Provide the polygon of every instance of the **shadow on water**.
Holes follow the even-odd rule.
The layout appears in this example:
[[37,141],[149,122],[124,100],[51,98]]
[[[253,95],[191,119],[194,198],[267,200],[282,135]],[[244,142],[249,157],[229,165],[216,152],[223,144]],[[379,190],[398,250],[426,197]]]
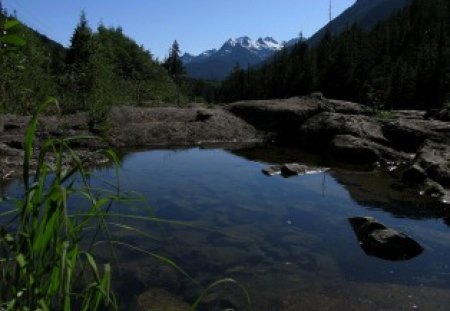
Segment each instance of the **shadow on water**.
[[414,219],[427,219],[444,218],[444,222],[449,226],[450,218],[444,204],[426,196],[421,196],[416,189],[412,189],[401,183],[398,178],[394,178],[388,171],[381,168],[374,168],[366,166],[346,164],[333,161],[317,155],[295,149],[291,149],[274,147],[270,148],[271,152],[267,152],[267,148],[261,147],[255,147],[232,151],[232,153],[249,160],[265,163],[279,164],[296,162],[319,166],[332,167],[328,174],[333,178],[347,190],[352,199],[361,205],[370,208],[379,208],[391,214],[396,217],[402,217]]

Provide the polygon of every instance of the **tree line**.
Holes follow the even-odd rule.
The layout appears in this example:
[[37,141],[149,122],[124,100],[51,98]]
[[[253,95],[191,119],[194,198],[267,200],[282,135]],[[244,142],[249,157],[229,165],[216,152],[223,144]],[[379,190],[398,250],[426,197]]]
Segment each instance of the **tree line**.
[[304,95],[320,90],[326,97],[355,101],[381,109],[422,109],[439,108],[449,100],[450,80],[450,5],[448,0],[413,0],[409,6],[378,24],[368,33],[356,24],[348,26],[340,35],[334,36],[328,31],[316,46],[310,46],[305,42],[300,42],[292,48],[285,48],[269,61],[256,68],[241,68],[237,65],[217,91],[215,100],[221,102],[230,102],[239,100],[279,98]]
[[14,16],[8,15],[0,6],[0,31],[7,33],[10,32],[24,39],[25,44],[20,47],[14,47],[3,44],[0,48],[0,112],[21,113],[28,114],[33,112],[38,104],[44,97],[51,96],[58,98],[62,112],[89,111],[93,118],[102,117],[108,107],[119,104],[145,106],[166,102],[175,103],[182,103],[188,100],[173,76],[154,58],[150,52],[125,35],[120,27],[107,27],[100,25],[94,32],[90,27],[83,11],[71,38],[70,45],[67,49],[24,25],[20,24],[12,29],[5,30],[4,26],[7,20],[14,20]]

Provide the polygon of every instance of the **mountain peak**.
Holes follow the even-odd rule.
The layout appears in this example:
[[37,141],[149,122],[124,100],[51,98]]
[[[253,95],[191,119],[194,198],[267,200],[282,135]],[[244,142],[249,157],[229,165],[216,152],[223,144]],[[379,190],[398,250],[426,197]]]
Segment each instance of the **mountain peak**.
[[[206,51],[194,57],[183,57],[182,60],[186,67],[188,74],[194,78],[201,78],[215,80],[221,80],[229,73],[237,62],[242,66],[254,65],[263,61],[274,54],[277,51],[283,48],[283,45],[271,37],[268,36],[259,38],[255,41],[248,36],[241,36],[236,38],[229,38],[218,50],[214,49]],[[216,68],[219,63],[221,68]]]
[[250,50],[268,50],[273,51],[280,50],[283,46],[283,45],[271,37],[259,38],[254,42],[250,37],[246,36],[242,36],[235,39],[231,38],[227,40],[220,50],[225,51],[229,51],[231,47],[232,49],[238,46]]

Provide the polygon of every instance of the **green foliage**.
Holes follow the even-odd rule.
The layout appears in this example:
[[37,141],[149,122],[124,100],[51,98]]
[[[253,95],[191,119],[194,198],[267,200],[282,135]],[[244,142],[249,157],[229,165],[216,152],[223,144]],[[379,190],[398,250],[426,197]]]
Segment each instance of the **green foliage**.
[[235,69],[223,83],[217,101],[228,102],[243,99],[257,99],[278,98],[305,95],[314,91],[321,91],[328,97],[350,100],[364,103],[378,109],[421,109],[440,108],[449,97],[450,83],[450,3],[445,0],[428,1],[424,0],[413,0],[410,6],[377,25],[371,31],[366,32],[356,25],[348,26],[339,36],[333,37],[328,31],[316,46],[308,46],[304,43],[300,43],[288,50],[284,50],[276,55],[270,62],[264,64],[258,69]]
[[51,95],[60,99],[62,112],[67,113],[81,110],[89,112],[93,124],[102,123],[110,107],[116,105],[136,105],[143,106],[164,103],[183,103],[187,100],[182,86],[174,81],[178,76],[171,77],[163,67],[155,61],[150,53],[131,39],[124,35],[121,28],[107,28],[101,25],[95,33],[90,27],[83,11],[80,20],[73,33],[70,46],[67,50],[60,45],[39,34],[15,20],[0,13],[0,31],[6,30],[7,35],[3,36],[0,43],[0,111],[14,113],[29,114],[35,111],[38,103],[47,96]]
[[[104,306],[117,309],[116,300],[110,289],[111,279],[111,266],[106,264],[99,266],[96,262],[90,248],[83,249],[81,242],[86,238],[86,227],[92,225],[97,226],[98,230],[108,236],[104,218],[105,214],[115,197],[103,195],[100,199],[90,188],[88,182],[88,174],[83,167],[90,154],[85,158],[80,158],[69,148],[69,142],[76,138],[65,138],[58,140],[50,139],[43,144],[38,156],[36,172],[33,177],[29,175],[38,115],[49,105],[56,101],[50,99],[38,108],[27,128],[24,145],[23,179],[24,197],[15,201],[16,208],[6,213],[13,216],[12,221],[0,227],[0,309],[5,310],[98,310]],[[78,195],[84,198],[87,205],[84,216],[77,217],[71,213],[78,212],[75,206],[70,207],[70,196]],[[50,154],[56,158],[56,165],[52,169],[45,160]],[[62,162],[69,156],[72,167],[65,168]],[[77,186],[74,177],[80,176],[81,186]]]
[[11,19],[0,13],[0,30],[2,34],[0,41],[0,70],[2,74],[0,76],[0,112],[27,113],[32,113],[36,108],[36,103],[43,99],[47,94],[54,94],[56,90],[55,78],[53,70],[54,66],[52,55],[60,55],[59,52],[62,47],[52,42],[46,38],[38,35],[18,22],[17,20]]
[[170,102],[176,102],[178,94],[180,91],[178,87],[163,68],[155,61],[149,51],[138,45],[134,41],[123,34],[121,28],[107,28],[101,25],[94,36],[100,53],[99,61],[103,61],[105,66],[109,66],[112,69],[108,71],[111,75],[107,80],[112,87],[109,94],[113,94],[116,101],[118,97],[121,103],[128,103],[140,106],[151,105],[155,103]]

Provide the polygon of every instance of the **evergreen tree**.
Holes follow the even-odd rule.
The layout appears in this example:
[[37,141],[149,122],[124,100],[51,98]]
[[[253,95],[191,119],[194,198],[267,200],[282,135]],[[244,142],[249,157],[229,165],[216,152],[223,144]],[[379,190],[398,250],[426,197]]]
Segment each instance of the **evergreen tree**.
[[167,70],[170,76],[174,78],[176,82],[179,82],[181,76],[185,73],[185,69],[181,60],[180,55],[180,50],[178,42],[175,40],[172,45],[169,52],[169,56],[164,61],[163,65]]
[[85,12],[81,11],[80,20],[73,33],[70,46],[67,52],[67,57],[66,62],[69,66],[73,65],[78,66],[83,66],[89,63],[90,59],[93,53],[92,35],[92,31],[88,24]]
[[84,11],[82,11],[80,17],[80,21],[75,29],[71,39],[71,43],[66,55],[66,63],[68,72],[66,89],[72,91],[74,100],[72,109],[75,110],[80,109],[84,110],[88,109],[88,97],[93,88],[95,72],[90,58],[94,55],[95,49],[94,43],[92,37],[92,31],[88,24],[88,22]]

